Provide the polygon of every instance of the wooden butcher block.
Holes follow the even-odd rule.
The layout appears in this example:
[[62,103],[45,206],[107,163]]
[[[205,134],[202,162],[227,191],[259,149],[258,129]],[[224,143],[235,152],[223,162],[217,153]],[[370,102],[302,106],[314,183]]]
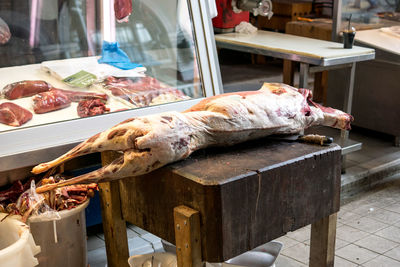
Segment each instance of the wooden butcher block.
[[202,258],[209,262],[222,262],[285,234],[339,211],[340,174],[341,170],[340,161],[341,148],[337,145],[323,146],[281,141],[275,141],[265,138],[229,147],[210,148],[196,152],[188,159],[168,165],[147,175],[119,180],[122,214],[123,219],[175,244],[173,208],[181,205],[185,205],[200,212],[200,219]]

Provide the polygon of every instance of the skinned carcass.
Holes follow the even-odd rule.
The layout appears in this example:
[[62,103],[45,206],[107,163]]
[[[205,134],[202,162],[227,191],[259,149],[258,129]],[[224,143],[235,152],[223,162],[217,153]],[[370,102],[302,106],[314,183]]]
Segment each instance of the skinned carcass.
[[48,170],[70,159],[90,153],[113,150],[124,152],[121,156],[111,163],[97,170],[59,183],[41,187],[36,190],[40,192],[63,186],[81,183],[103,182],[133,176],[142,175],[167,164],[187,157],[196,150],[210,146],[226,146],[274,134],[294,134],[314,125],[323,125],[343,129],[350,129],[351,116],[339,110],[324,107],[311,101],[311,92],[306,89],[297,89],[287,85],[275,83],[265,83],[260,90],[224,94],[204,99],[185,112],[168,112],[129,119],[103,132],[91,137],[60,157],[52,161],[38,165],[31,171],[37,174]]

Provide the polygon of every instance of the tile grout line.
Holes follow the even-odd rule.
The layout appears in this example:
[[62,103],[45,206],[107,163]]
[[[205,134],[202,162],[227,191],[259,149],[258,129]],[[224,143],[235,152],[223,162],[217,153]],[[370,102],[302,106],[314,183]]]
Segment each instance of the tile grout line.
[[[387,255],[382,254],[382,255],[398,262],[399,262],[399,266],[400,264],[400,260]],[[400,243],[399,245],[393,248],[388,251],[384,252],[386,253],[396,248],[399,248],[400,247]]]
[[283,253],[279,253],[288,258],[290,258],[290,259],[302,264],[302,265],[306,265],[307,267],[307,263],[302,262],[297,259],[294,258],[290,256],[282,254]]

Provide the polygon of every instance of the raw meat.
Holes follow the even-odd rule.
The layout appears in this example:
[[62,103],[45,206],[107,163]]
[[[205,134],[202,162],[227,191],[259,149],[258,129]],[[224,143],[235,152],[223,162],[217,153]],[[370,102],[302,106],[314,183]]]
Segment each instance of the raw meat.
[[103,114],[108,111],[110,111],[110,109],[106,107],[104,103],[99,99],[91,99],[89,100],[84,100],[80,101],[78,105],[77,110],[79,117],[86,117],[98,115]]
[[102,94],[91,92],[86,92],[76,91],[66,90],[55,88],[53,88],[49,91],[57,91],[62,93],[68,97],[72,102],[78,102],[82,100],[97,99],[99,99],[107,101],[108,97],[106,94]]
[[52,87],[51,85],[44,81],[38,80],[27,80],[25,81],[21,81],[6,85],[3,89],[1,93],[6,99],[12,100],[25,97],[32,96],[39,93],[47,91]]
[[323,125],[349,130],[352,117],[344,112],[330,108],[322,108],[311,101],[311,92],[306,89],[298,89],[282,84],[271,84],[265,83],[260,90],[225,94],[207,98],[183,113],[175,112],[168,112],[129,119],[111,128],[88,139],[57,159],[37,166],[31,171],[36,174],[43,172],[72,158],[91,153],[111,150],[124,152],[121,156],[111,163],[102,168],[55,185],[38,188],[38,192],[50,190],[56,187],[80,183],[102,182],[145,174],[172,162],[186,158],[194,151],[209,146],[217,145],[221,146],[230,145],[274,134],[292,134],[314,125]]
[[[19,181],[13,183],[12,187],[4,191],[0,192],[0,212],[6,212],[12,215],[22,215],[21,220],[25,221],[32,215],[40,215],[47,211],[59,211],[74,208],[83,203],[89,198],[93,197],[95,193],[98,189],[97,184],[79,185],[67,186],[48,193],[40,194],[36,194],[35,190],[36,186],[51,184],[59,181],[63,181],[65,178],[58,174],[45,178],[31,178],[23,184]],[[37,184],[35,184],[35,180],[39,180]]]
[[153,104],[160,104],[159,101],[156,103],[152,103],[154,99],[161,95],[168,95],[170,99],[181,100],[190,98],[181,91],[175,88],[163,87],[162,85],[156,78],[148,77],[135,78],[135,79],[122,78],[108,77],[105,83],[105,87],[112,92],[113,95],[120,97],[126,100],[139,107],[147,106]]
[[162,86],[160,82],[156,79],[152,77],[146,76],[147,77],[131,78],[118,78],[110,76],[106,79],[105,83],[106,87],[110,89],[110,87],[129,89],[131,91],[145,91],[158,89],[162,88]]
[[24,187],[20,180],[14,182],[12,186],[8,189],[0,192],[0,203],[3,202],[12,202],[16,201],[21,193],[24,192]]
[[11,37],[11,35],[10,30],[8,26],[4,20],[0,18],[0,44],[6,44],[9,40]]
[[32,114],[30,111],[23,108],[16,104],[10,102],[6,102],[1,104],[0,105],[0,122],[11,126],[20,126],[32,119]]
[[115,16],[118,22],[128,22],[130,14],[132,13],[132,0],[114,0],[114,8]]
[[70,106],[71,102],[69,98],[64,94],[57,90],[50,90],[52,91],[45,92],[38,94],[33,97],[33,106],[34,112],[38,114],[45,113],[61,109]]

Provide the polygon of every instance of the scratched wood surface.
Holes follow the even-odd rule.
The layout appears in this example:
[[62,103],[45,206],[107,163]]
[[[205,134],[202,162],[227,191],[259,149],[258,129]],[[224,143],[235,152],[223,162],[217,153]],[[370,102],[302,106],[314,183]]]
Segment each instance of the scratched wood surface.
[[202,256],[205,261],[220,262],[231,258],[280,236],[314,222],[339,210],[340,174],[340,147],[333,145],[326,147],[298,143],[278,142],[267,139],[261,139],[226,148],[212,148],[199,151],[186,160],[171,164],[147,175],[120,180],[121,205],[124,219],[157,235],[173,243],[175,243],[173,209],[180,205],[185,205],[200,212]]

